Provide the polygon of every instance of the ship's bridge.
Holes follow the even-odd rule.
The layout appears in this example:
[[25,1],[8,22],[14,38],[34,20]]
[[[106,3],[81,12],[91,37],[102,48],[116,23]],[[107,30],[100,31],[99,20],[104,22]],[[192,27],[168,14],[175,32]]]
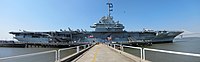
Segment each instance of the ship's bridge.
[[112,15],[111,17],[111,13],[113,10],[113,5],[112,2],[111,4],[109,0],[107,4],[108,6],[108,16],[104,16],[100,19],[98,23],[96,23],[92,26],[89,27],[94,28],[95,28],[95,32],[122,32],[125,27],[124,28],[123,24],[120,24],[118,20],[117,22],[114,21]]
[[114,21],[112,16],[104,16],[98,21],[100,22],[96,23],[92,26],[89,27],[94,28],[95,28],[95,31],[98,32],[104,32],[117,31],[118,32],[119,31],[123,31],[124,27],[125,28],[122,23],[121,25],[118,20],[117,22]]

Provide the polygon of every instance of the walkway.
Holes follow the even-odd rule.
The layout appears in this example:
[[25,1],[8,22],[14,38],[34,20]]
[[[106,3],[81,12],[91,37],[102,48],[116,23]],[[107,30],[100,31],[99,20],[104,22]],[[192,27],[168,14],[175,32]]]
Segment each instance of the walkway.
[[141,62],[139,61],[137,60],[139,59],[135,60],[130,59],[132,58],[127,57],[124,55],[120,54],[120,53],[115,51],[107,46],[102,44],[98,44],[100,45],[96,45],[84,54],[83,55],[83,56],[79,58],[76,62]]

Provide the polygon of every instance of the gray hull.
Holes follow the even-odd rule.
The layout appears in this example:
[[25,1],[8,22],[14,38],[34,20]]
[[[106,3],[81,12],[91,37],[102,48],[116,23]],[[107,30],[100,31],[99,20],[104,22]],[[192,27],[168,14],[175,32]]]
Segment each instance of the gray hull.
[[173,32],[169,32],[164,34],[157,35],[152,41],[152,43],[172,43],[175,37],[180,34],[184,32],[182,31],[171,31]]
[[[123,31],[125,32],[93,32],[89,33],[91,34],[95,37],[93,38],[97,38],[99,42],[100,41],[103,41],[109,37],[110,37],[113,39],[109,41],[115,42],[123,42],[121,43],[126,42],[145,42],[160,43],[169,43],[173,42],[173,39],[178,35],[182,33],[182,31],[162,31],[146,32],[127,32]],[[108,41],[110,40],[106,40]]]

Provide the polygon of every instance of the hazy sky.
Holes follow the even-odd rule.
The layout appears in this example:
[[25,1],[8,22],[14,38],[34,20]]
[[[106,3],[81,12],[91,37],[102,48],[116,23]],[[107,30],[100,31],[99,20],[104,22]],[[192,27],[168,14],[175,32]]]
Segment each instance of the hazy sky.
[[[102,16],[106,16],[107,14],[107,6],[106,4],[107,0],[0,0],[0,39],[12,39],[12,35],[8,35],[10,34],[7,32],[14,31],[18,31],[19,29],[23,30],[34,31],[52,31],[62,29],[66,29],[70,27],[75,30],[76,29],[81,28],[89,30],[94,30],[89,27],[89,26],[98,21]],[[142,28],[147,28],[157,30],[186,30],[194,32],[200,32],[200,0],[111,0],[114,6],[114,12],[113,10],[112,15],[116,21],[117,20],[118,20],[125,25],[125,29],[128,31],[138,31],[144,29]]]

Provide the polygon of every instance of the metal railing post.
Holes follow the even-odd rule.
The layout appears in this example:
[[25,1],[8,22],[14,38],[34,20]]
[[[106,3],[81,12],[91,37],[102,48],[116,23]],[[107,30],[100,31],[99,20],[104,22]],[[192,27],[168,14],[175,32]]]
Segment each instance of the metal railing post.
[[58,62],[58,51],[55,51],[55,62]]
[[145,49],[143,47],[142,49],[143,57],[142,55],[144,61],[145,59]]
[[90,47],[90,44],[88,44],[88,47]]
[[60,62],[61,57],[60,59],[60,52],[61,54],[60,50],[61,52],[60,48],[57,53],[58,53],[57,56],[57,62]]
[[79,51],[79,46],[77,46],[77,54]]
[[115,50],[116,46],[114,43],[114,48]]
[[140,57],[142,61],[143,59],[143,50],[144,49],[140,48]]
[[120,45],[121,52],[122,51],[124,51],[123,46],[124,45]]
[[86,45],[84,45],[84,50],[86,47]]

